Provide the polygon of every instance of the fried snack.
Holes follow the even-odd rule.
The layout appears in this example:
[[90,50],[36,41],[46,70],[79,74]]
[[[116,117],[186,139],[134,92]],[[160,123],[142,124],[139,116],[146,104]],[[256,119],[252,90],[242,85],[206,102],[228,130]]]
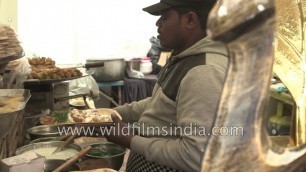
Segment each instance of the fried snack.
[[72,123],[76,123],[80,122],[87,123],[99,123],[108,122],[112,122],[111,114],[113,113],[117,115],[121,120],[122,118],[118,113],[118,112],[112,109],[105,108],[101,108],[99,109],[93,109],[81,110],[75,109],[71,110],[68,114],[68,121]]
[[52,79],[57,80],[67,78],[71,78],[78,77],[82,76],[82,72],[81,72],[77,69],[72,68],[62,69],[59,68],[55,66],[55,60],[54,62],[51,58],[41,57],[34,57],[28,59],[29,63],[31,66],[32,71],[31,73],[28,77],[28,79],[50,80]]
[[20,105],[24,102],[24,97],[20,96],[16,96],[12,97],[10,96],[3,96],[5,97],[0,97],[0,114],[2,114],[12,112],[19,110]]

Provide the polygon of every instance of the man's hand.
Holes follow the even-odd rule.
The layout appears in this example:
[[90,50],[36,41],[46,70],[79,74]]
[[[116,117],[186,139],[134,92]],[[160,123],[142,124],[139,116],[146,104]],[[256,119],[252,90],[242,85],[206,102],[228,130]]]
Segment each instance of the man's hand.
[[133,137],[134,136],[133,133],[132,129],[128,128],[128,125],[124,124],[119,118],[116,114],[111,114],[112,119],[115,124],[115,126],[111,127],[111,130],[110,135],[105,135],[105,136],[109,142],[112,142],[116,144],[121,145],[127,148],[130,148],[130,144]]

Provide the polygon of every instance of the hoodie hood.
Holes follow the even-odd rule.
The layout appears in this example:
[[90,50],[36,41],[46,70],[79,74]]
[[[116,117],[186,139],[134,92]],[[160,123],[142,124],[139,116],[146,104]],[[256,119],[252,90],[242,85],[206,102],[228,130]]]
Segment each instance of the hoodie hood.
[[210,37],[205,37],[194,44],[190,47],[179,54],[178,54],[172,57],[177,58],[181,58],[186,57],[191,55],[195,55],[203,53],[208,53],[219,54],[225,56],[227,56],[227,50],[224,44],[221,44],[223,43],[213,41]]

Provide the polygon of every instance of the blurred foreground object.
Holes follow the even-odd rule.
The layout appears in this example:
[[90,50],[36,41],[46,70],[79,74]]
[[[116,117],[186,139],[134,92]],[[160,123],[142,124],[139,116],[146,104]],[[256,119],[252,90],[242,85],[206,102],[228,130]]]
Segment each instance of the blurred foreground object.
[[[273,0],[221,0],[212,11],[208,23],[208,32],[212,35],[213,39],[224,42],[228,46],[230,57],[230,62],[228,72],[215,121],[215,127],[219,127],[220,130],[216,130],[214,134],[210,136],[208,143],[204,150],[204,157],[202,167],[202,171],[266,171],[264,172],[273,171],[299,171],[304,172],[306,169],[305,165],[306,159],[306,149],[305,142],[298,147],[290,148],[280,147],[272,143],[268,136],[264,123],[265,118],[264,112],[268,97],[274,57],[275,16],[276,11]],[[304,128],[299,134],[303,138],[306,134]],[[299,115],[300,118],[305,118],[305,113]],[[237,129],[234,131],[229,129],[233,126]],[[228,129],[226,133],[222,129]]]
[[295,109],[296,113],[293,114],[293,118],[291,128],[291,145],[296,146],[301,145],[306,143],[306,116],[305,112],[306,106],[305,98],[306,74],[306,64],[305,60],[306,46],[306,27],[306,0],[297,1],[293,0],[276,0],[277,18],[277,37],[275,47],[275,56],[273,69],[276,75],[277,74],[282,82],[289,90],[295,102]]

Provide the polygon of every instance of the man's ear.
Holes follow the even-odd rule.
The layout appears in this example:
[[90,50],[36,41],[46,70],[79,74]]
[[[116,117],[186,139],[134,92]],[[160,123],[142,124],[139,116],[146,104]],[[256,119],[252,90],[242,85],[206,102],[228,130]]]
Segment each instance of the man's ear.
[[189,12],[185,14],[185,23],[187,28],[190,29],[197,27],[198,24],[199,26],[199,20],[197,14],[194,12]]

